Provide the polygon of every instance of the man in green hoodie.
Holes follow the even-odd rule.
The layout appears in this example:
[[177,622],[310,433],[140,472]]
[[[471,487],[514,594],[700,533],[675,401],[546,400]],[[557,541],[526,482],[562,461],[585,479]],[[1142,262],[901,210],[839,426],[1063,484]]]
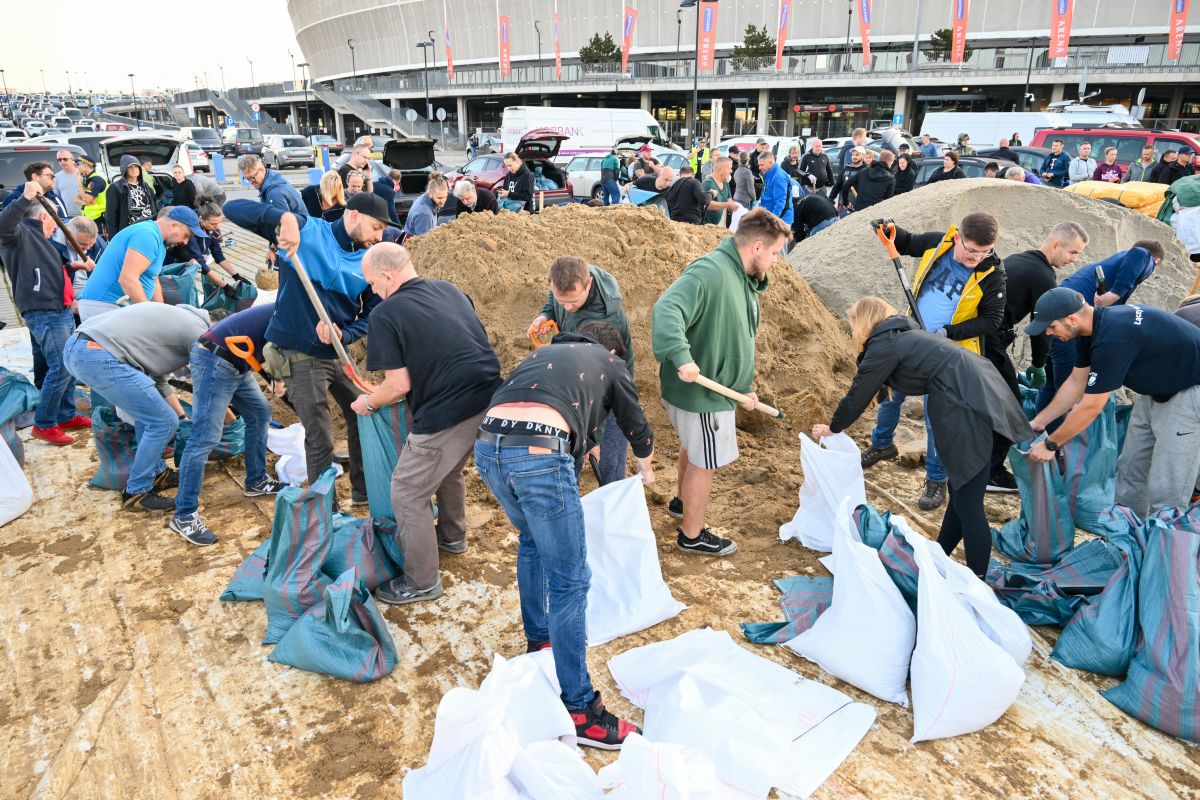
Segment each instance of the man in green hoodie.
[[681,441],[677,475],[678,496],[668,505],[668,513],[683,520],[677,531],[677,547],[684,552],[723,556],[737,552],[737,543],[714,534],[704,523],[715,470],[736,460],[735,403],[694,383],[699,374],[750,397],[750,409],[758,400],[752,389],[755,369],[755,344],[760,315],[758,295],[767,290],[767,267],[778,257],[790,236],[790,226],[766,210],[758,208],[744,216],[735,235],[722,241],[715,251],[691,263],[655,304],[652,319],[654,356],[660,363],[661,395],[670,420]]

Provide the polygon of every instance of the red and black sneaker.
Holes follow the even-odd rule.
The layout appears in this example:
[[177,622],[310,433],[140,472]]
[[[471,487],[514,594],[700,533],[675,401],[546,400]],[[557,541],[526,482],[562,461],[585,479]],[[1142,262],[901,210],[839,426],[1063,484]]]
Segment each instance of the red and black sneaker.
[[613,714],[605,709],[598,691],[592,703],[587,709],[576,712],[568,709],[576,730],[577,744],[608,750],[619,750],[630,733],[641,733],[641,729],[636,725],[619,719]]
[[551,649],[551,643],[548,641],[541,641],[527,640],[527,648],[526,653],[528,654]]

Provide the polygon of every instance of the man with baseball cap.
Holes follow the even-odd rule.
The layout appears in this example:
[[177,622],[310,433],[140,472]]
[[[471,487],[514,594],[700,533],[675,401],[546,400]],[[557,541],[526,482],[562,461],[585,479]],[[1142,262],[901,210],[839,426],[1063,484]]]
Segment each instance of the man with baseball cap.
[[1033,337],[1044,333],[1064,341],[1075,339],[1078,345],[1074,370],[1047,407],[1030,422],[1035,431],[1044,431],[1047,423],[1067,412],[1066,420],[1051,434],[1031,449],[1029,458],[1047,462],[1063,444],[1086,429],[1101,412],[1112,392],[1124,385],[1137,393],[1125,444],[1118,461],[1115,500],[1142,517],[1166,507],[1187,507],[1200,471],[1200,328],[1163,310],[1147,306],[1131,305],[1092,308],[1074,289],[1058,287],[1043,294],[1035,306],[1034,320],[1024,330]]
[[[330,396],[338,403],[345,420],[350,453],[349,470],[353,504],[366,504],[367,496],[359,443],[357,415],[351,406],[360,393],[339,365],[330,337],[337,336],[345,346],[366,336],[370,311],[381,301],[364,278],[361,263],[367,248],[379,242],[389,224],[387,202],[372,192],[362,192],[349,198],[343,216],[333,222],[282,210],[262,202],[235,199],[223,207],[228,220],[269,240],[276,235],[280,251],[280,284],[275,313],[267,329],[265,355],[268,372],[285,382],[289,397],[305,429],[305,452],[309,479],[313,479],[333,463],[334,445],[328,402]],[[333,324],[332,329],[320,321],[289,259],[297,254]]]

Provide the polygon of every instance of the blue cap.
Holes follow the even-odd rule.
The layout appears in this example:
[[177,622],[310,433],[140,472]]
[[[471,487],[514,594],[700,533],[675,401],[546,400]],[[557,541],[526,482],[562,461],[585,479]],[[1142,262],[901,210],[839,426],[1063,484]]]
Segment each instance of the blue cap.
[[207,238],[207,234],[200,226],[200,221],[194,210],[184,206],[174,206],[167,212],[166,217],[186,225],[190,230],[193,235],[199,238]]
[[1081,310],[1086,303],[1082,295],[1071,288],[1059,286],[1046,292],[1036,302],[1032,322],[1024,328],[1027,335],[1038,336],[1044,334],[1049,325]]

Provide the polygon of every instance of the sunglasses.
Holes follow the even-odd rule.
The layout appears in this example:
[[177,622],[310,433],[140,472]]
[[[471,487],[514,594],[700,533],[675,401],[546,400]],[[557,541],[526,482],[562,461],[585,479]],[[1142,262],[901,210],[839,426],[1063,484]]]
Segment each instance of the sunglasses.
[[71,158],[70,158],[58,158],[57,161],[62,162],[71,162],[75,160]]

